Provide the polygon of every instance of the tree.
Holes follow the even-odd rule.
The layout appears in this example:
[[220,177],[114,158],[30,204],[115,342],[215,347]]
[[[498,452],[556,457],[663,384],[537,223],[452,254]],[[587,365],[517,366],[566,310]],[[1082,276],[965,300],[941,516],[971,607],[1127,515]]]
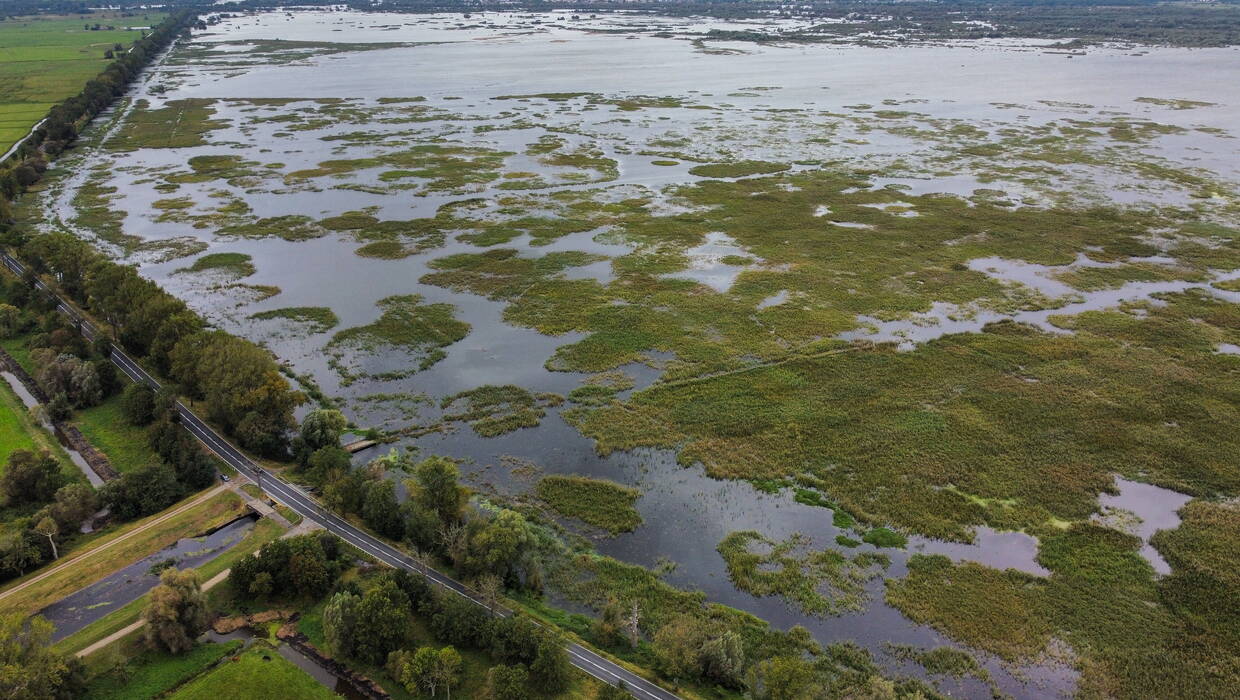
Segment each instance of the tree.
[[593,636],[598,643],[607,647],[615,647],[626,641],[622,629],[625,609],[622,604],[613,596],[602,609],[600,617],[593,622],[592,629]]
[[421,462],[413,469],[417,487],[413,492],[415,500],[426,508],[436,513],[444,524],[449,524],[458,520],[468,492],[458,484],[459,472],[456,463],[444,457],[433,456]]
[[471,535],[466,566],[468,570],[479,572],[488,571],[504,577],[521,556],[534,542],[534,538],[523,515],[513,510],[504,509],[488,520]]
[[501,579],[493,574],[487,573],[479,577],[474,582],[474,588],[478,591],[480,599],[483,604],[493,615],[497,614],[496,610],[499,600],[503,593],[503,583]]
[[205,488],[214,482],[217,469],[215,460],[211,456],[191,445],[189,449],[182,451],[177,460],[173,465],[177,478],[183,485],[193,490]]
[[452,646],[445,646],[437,652],[431,673],[436,688],[443,688],[448,699],[450,700],[452,687],[459,685],[462,666],[462,660],[460,655]]
[[78,483],[72,483],[62,487],[56,491],[51,510],[52,517],[54,517],[62,530],[75,530],[98,510],[99,501],[98,496],[92,487],[86,484]]
[[43,503],[51,500],[64,481],[59,462],[48,451],[43,451],[38,454],[25,450],[14,450],[9,456],[7,466],[0,478],[0,496],[9,504]]
[[440,536],[440,522],[436,513],[422,506],[413,499],[401,504],[402,518],[405,524],[405,539],[417,550],[425,552],[438,552],[443,551],[443,542]]
[[56,545],[56,537],[60,534],[60,530],[55,519],[49,515],[42,518],[35,524],[33,530],[39,534],[47,538],[51,547],[54,560],[58,558],[58,553]]
[[482,696],[488,700],[529,700],[529,675],[521,663],[512,668],[501,664],[486,671],[486,684],[482,690]]
[[400,646],[406,637],[410,613],[409,599],[390,577],[384,577],[377,585],[365,593],[357,608],[357,623],[355,629],[355,657],[370,664],[381,664],[389,653]]
[[11,528],[0,537],[0,564],[6,571],[14,573],[18,576],[24,575],[26,570],[42,561],[43,555],[35,541],[31,539],[35,535],[27,536],[27,530],[20,528]]
[[118,518],[130,519],[150,514],[166,508],[181,497],[182,489],[172,468],[166,465],[150,465],[122,474],[119,478],[105,484],[100,491],[100,498]]
[[121,381],[116,367],[107,357],[102,357],[91,362],[98,379],[103,398],[109,397],[115,394],[121,387]]
[[323,631],[329,649],[334,656],[347,657],[354,656],[356,645],[355,632],[358,620],[358,610],[361,602],[361,598],[348,592],[341,592],[334,595],[325,606],[323,614]]
[[250,595],[260,599],[266,599],[271,593],[273,589],[273,579],[269,572],[264,571],[258,573],[251,581],[247,591]]
[[74,368],[70,377],[73,398],[76,406],[82,408],[93,406],[101,402],[104,395],[103,386],[96,369],[93,363],[79,361]]
[[9,338],[13,337],[19,329],[21,318],[21,311],[16,307],[8,304],[0,303],[0,337]]
[[469,534],[464,525],[457,523],[441,523],[439,538],[443,547],[451,559],[454,566],[459,568],[464,565],[469,549]]
[[551,694],[558,694],[567,689],[571,681],[571,666],[563,638],[557,633],[544,631],[538,644],[535,659],[529,669],[531,679],[544,691]]
[[653,645],[655,653],[665,673],[672,679],[689,679],[701,676],[702,670],[700,651],[711,635],[705,623],[689,615],[681,614],[674,617],[662,626],[654,635]]
[[747,686],[754,700],[807,700],[811,697],[815,682],[813,669],[810,663],[799,657],[780,656],[762,660],[749,669]]
[[430,607],[434,610],[430,620],[431,631],[437,639],[459,648],[481,648],[488,645],[492,636],[492,618],[485,610],[466,599],[453,593],[437,590],[434,594],[434,600]]
[[327,447],[339,447],[340,436],[347,426],[347,418],[338,410],[321,408],[310,411],[303,420],[300,429],[300,435],[311,452]]
[[544,635],[543,630],[528,615],[518,614],[505,618],[499,618],[492,621],[489,643],[489,650],[493,658],[502,663],[530,666],[538,656],[539,645]]
[[120,406],[122,415],[131,425],[142,426],[150,424],[155,418],[156,399],[154,390],[142,382],[136,382],[127,386],[123,392]]
[[368,484],[362,510],[362,516],[367,525],[382,536],[391,539],[399,539],[403,536],[405,529],[400,507],[396,499],[394,482],[384,479],[379,479]]
[[12,699],[25,698],[50,698],[67,700],[83,696],[85,689],[85,674],[83,665],[76,657],[56,653],[51,646],[53,625],[40,615],[30,618],[17,612],[0,615],[0,698]]
[[151,590],[149,602],[142,615],[147,624],[145,634],[146,640],[152,647],[165,650],[175,654],[189,650],[198,636],[207,629],[208,621],[208,605],[206,597],[200,586],[197,573],[191,569],[180,571],[170,568],[163,571],[160,577],[160,584]]
[[703,676],[725,686],[732,687],[740,687],[742,683],[741,675],[743,671],[744,663],[743,643],[739,635],[733,631],[726,631],[703,644],[700,653],[700,662]]
[[311,480],[317,483],[321,483],[331,480],[333,475],[347,472],[351,467],[351,455],[345,450],[336,446],[326,446],[315,451],[309,456],[307,464],[308,474]]
[[526,668],[520,665],[513,666],[497,665],[488,670],[484,692],[484,696],[489,700],[527,700],[530,696],[528,688],[528,674]]

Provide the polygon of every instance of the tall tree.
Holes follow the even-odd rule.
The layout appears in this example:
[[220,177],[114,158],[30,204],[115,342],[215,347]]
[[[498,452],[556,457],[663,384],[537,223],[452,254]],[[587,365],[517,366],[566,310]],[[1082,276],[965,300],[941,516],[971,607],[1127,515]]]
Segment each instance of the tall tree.
[[563,638],[557,633],[544,631],[538,644],[535,658],[529,669],[532,680],[547,693],[558,694],[566,690],[571,682],[571,665]]
[[414,474],[417,488],[414,492],[415,499],[426,508],[435,512],[443,523],[452,523],[458,520],[466,498],[467,491],[458,484],[459,472],[456,463],[444,457],[433,456],[416,465]]
[[152,647],[166,650],[172,653],[181,653],[192,648],[195,639],[206,630],[208,623],[208,602],[199,582],[197,572],[191,569],[180,571],[170,567],[160,575],[160,584],[151,590],[149,603],[141,615],[147,623],[145,634],[146,640]]
[[384,577],[378,584],[365,593],[357,609],[355,657],[370,664],[381,664],[389,653],[403,644],[408,631],[410,612],[409,599],[390,577]]
[[400,507],[396,499],[394,482],[384,479],[379,479],[368,484],[361,514],[367,525],[384,537],[392,539],[399,539],[404,535],[405,527]]
[[55,519],[48,515],[38,520],[33,529],[37,533],[47,538],[51,547],[54,560],[58,558],[58,552],[56,543],[56,539],[60,533],[60,529]]
[[310,411],[302,421],[299,435],[312,452],[328,446],[338,447],[341,435],[347,426],[347,420],[339,410],[321,408]]
[[333,655],[346,658],[354,656],[356,645],[355,631],[358,619],[358,609],[362,599],[346,590],[334,595],[328,602],[323,611],[323,631],[329,649]]
[[529,676],[526,668],[520,665],[512,666],[498,665],[488,670],[486,682],[484,689],[484,697],[490,700],[526,700],[531,697],[528,687]]

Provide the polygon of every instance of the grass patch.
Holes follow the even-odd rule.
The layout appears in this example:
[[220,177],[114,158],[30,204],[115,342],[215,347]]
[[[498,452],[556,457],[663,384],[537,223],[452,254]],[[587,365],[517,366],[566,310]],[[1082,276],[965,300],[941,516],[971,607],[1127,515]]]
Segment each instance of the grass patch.
[[339,320],[335,313],[329,307],[287,307],[252,314],[249,318],[259,320],[281,319],[308,326],[309,331],[313,333],[323,333],[338,325]]
[[478,435],[485,437],[494,437],[520,428],[537,426],[545,414],[545,407],[559,403],[561,397],[549,394],[534,394],[520,387],[512,385],[496,386],[488,385],[446,397],[440,403],[445,412],[444,419],[467,422]]
[[632,531],[641,524],[642,518],[634,506],[641,493],[638,489],[628,487],[609,481],[576,476],[553,475],[542,478],[536,486],[536,495],[561,515],[578,519],[614,534]]
[[70,481],[80,481],[84,479],[82,472],[70,459],[58,440],[40,425],[35,422],[26,406],[12,390],[7,381],[0,380],[0,454],[6,458],[0,464],[0,474],[7,463],[7,456],[16,450],[40,451],[45,450],[55,456],[61,465],[61,473]]
[[[9,18],[0,23],[0,87],[0,152],[4,152],[43,118],[52,105],[79,93],[85,84],[105,69],[110,62],[104,55],[115,43],[127,47],[142,36],[142,30],[129,27],[157,25],[164,17],[164,13],[93,12],[82,17],[47,15]],[[99,30],[87,30],[86,24],[101,26]]]
[[791,167],[786,164],[762,161],[750,160],[731,163],[708,164],[696,166],[690,169],[690,173],[701,177],[716,178],[735,178],[756,175],[766,175],[787,171]]
[[867,599],[865,583],[880,575],[889,564],[887,556],[868,552],[855,554],[851,559],[834,550],[813,551],[809,549],[809,539],[801,535],[795,535],[781,542],[775,542],[754,531],[740,531],[729,534],[719,545],[718,550],[725,560],[730,578],[737,587],[756,596],[780,595],[810,615],[836,614],[846,611],[863,609]]
[[[1088,695],[1105,691],[1114,696],[1199,696],[1219,692],[1228,696],[1240,688],[1240,673],[1226,659],[1236,659],[1235,616],[1222,601],[1235,598],[1235,576],[1213,553],[1222,553],[1224,559],[1238,551],[1236,529],[1215,529],[1236,525],[1236,514],[1207,505],[1198,510],[1191,504],[1185,509],[1187,529],[1180,534],[1162,533],[1160,543],[1175,561],[1171,575],[1159,583],[1138,551],[1142,543],[1138,538],[1093,524],[1078,524],[1042,539],[1037,560],[1052,573],[1045,579],[1010,570],[1002,572],[969,562],[954,565],[946,557],[915,555],[909,560],[909,574],[904,580],[887,582],[887,600],[915,621],[933,625],[953,638],[1017,662],[1029,661],[1045,650],[1052,635],[1069,643],[1078,654],[1079,692]],[[1195,550],[1217,563],[1205,572],[1191,562],[1192,541],[1209,543]]]
[[224,643],[202,643],[182,655],[174,655],[163,652],[147,651],[130,660],[122,667],[100,675],[90,681],[84,696],[87,700],[119,700],[138,697],[158,697],[205,670],[220,659],[238,650],[242,644],[238,639]]
[[153,464],[157,464],[161,461],[148,445],[146,428],[131,425],[123,416],[121,408],[121,396],[119,392],[98,405],[77,411],[72,418],[72,423],[78,427],[90,442],[94,446],[105,454],[114,468],[122,473]]
[[170,696],[176,700],[216,700],[222,697],[260,697],[275,700],[329,700],[337,697],[335,693],[282,657],[267,642],[257,641],[236,659],[222,665],[208,674],[191,682]]
[[255,268],[250,255],[242,253],[214,253],[199,257],[192,265],[186,268],[180,268],[174,272],[179,273],[188,272],[192,273],[221,270],[234,277],[241,278],[254,274]]
[[[378,320],[370,324],[351,328],[337,332],[327,346],[334,359],[334,366],[347,379],[363,376],[395,377],[426,369],[445,357],[443,348],[464,338],[471,326],[453,318],[454,306],[445,303],[423,304],[420,295],[389,296],[376,303],[383,312]],[[385,350],[397,350],[405,355],[400,364],[407,367],[411,360],[415,369],[386,374],[365,370],[357,371],[345,365],[344,358],[346,351],[353,355],[379,353]]]
[[214,99],[190,98],[168,102],[163,108],[151,109],[148,102],[140,100],[121,128],[105,145],[114,150],[134,150],[142,148],[179,148],[208,145],[203,135],[213,130],[227,127],[227,122],[212,119],[215,113],[213,106]]
[[862,540],[877,547],[904,548],[907,543],[907,538],[902,534],[883,527],[871,529],[863,535]]

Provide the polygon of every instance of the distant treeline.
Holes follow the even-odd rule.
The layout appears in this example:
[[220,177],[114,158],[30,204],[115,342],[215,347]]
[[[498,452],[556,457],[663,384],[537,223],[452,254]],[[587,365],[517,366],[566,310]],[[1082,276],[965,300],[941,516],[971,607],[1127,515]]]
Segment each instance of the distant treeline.
[[47,158],[59,154],[98,113],[114,101],[156,55],[197,20],[195,13],[184,9],[173,14],[85,86],[81,93],[52,108],[45,122],[10,162],[0,166],[0,242],[17,250],[35,272],[51,274],[65,295],[110,327],[125,350],[142,359],[157,372],[173,380],[186,395],[205,402],[207,417],[246,447],[269,457],[285,457],[291,430],[296,426],[292,410],[306,399],[290,387],[270,353],[245,340],[220,331],[207,330],[205,322],[185,304],[136,272],[134,268],[113,262],[96,251],[91,245],[68,233],[31,234],[13,227],[11,201],[40,179],[47,166]]
[[[679,16],[711,16],[725,18],[767,18],[775,16],[832,21],[807,32],[766,33],[761,31],[718,34],[716,38],[739,41],[827,41],[841,37],[896,39],[909,41],[999,38],[1031,38],[1077,40],[1086,43],[1121,41],[1157,45],[1202,47],[1240,44],[1240,0],[1219,0],[1211,2],[1168,3],[1157,0],[954,0],[925,1],[881,0],[810,0],[793,4],[760,0],[592,0],[511,3],[504,0],[344,0],[352,10],[424,13],[434,12],[533,11],[567,10],[582,13],[620,11]],[[230,11],[276,9],[280,6],[270,0],[247,0],[215,8]],[[340,0],[309,0],[298,5],[341,5]],[[193,0],[179,0],[176,5],[194,4]]]
[[[131,2],[112,3],[108,6],[103,6],[96,0],[4,0],[0,7],[0,19],[6,16],[15,17],[45,14],[70,15],[75,14],[88,15],[98,12],[150,11],[153,6],[149,3]],[[172,1],[161,4],[181,6],[193,4],[188,2],[178,2]]]

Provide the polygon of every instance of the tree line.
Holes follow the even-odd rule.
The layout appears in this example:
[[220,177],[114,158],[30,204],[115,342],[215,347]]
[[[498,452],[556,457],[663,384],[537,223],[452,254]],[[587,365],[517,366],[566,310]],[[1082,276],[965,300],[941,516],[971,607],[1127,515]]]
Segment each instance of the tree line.
[[[213,330],[187,305],[129,267],[107,259],[86,242],[62,231],[37,235],[20,241],[20,255],[28,264],[32,275],[25,280],[29,289],[16,295],[21,300],[40,296],[33,286],[35,273],[53,277],[64,295],[108,325],[118,344],[175,385],[170,391],[204,402],[206,417],[243,446],[269,458],[287,457],[290,433],[296,426],[293,410],[306,400],[302,393],[292,388],[269,352],[250,342],[220,330]],[[48,372],[63,378],[65,401],[77,404],[94,396],[93,391],[84,391],[72,381],[76,367],[67,357],[64,366]],[[98,340],[93,348],[105,359],[110,353],[111,339]],[[75,341],[63,336],[59,342],[71,346]],[[19,237],[11,234],[6,240],[11,244]],[[64,331],[61,336],[77,334],[74,329]]]

